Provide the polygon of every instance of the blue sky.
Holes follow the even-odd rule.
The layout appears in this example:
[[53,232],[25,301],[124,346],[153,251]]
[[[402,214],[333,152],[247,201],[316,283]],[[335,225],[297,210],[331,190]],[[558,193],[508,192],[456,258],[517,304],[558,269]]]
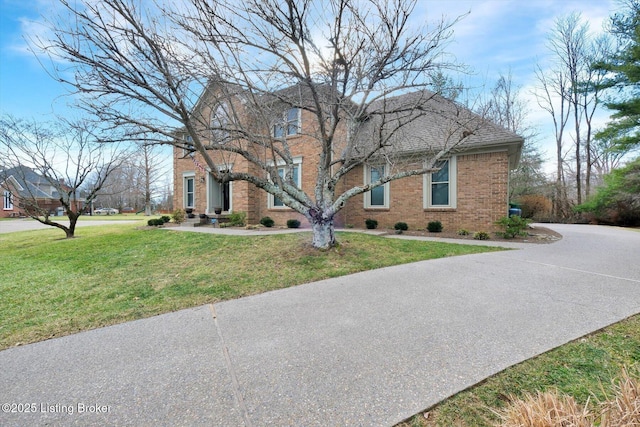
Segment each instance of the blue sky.
[[[619,5],[615,0],[419,0],[414,16],[417,23],[429,23],[444,16],[450,19],[471,12],[454,26],[454,38],[449,45],[447,51],[455,56],[459,62],[469,65],[476,74],[464,77],[465,83],[476,86],[483,84],[491,87],[501,73],[506,74],[511,70],[515,85],[521,86],[521,94],[527,98],[530,109],[529,120],[541,130],[540,145],[548,158],[553,158],[553,134],[548,130],[549,116],[538,108],[533,97],[530,93],[536,83],[534,72],[536,63],[544,63],[547,52],[546,45],[547,35],[557,18],[572,12],[579,12],[588,21],[592,32],[601,32],[603,23]],[[66,90],[48,76],[32,53],[28,51],[24,38],[38,32],[37,20],[51,12],[53,0],[0,0],[0,113],[9,113],[16,116],[39,119],[53,119],[53,112],[65,114],[69,99],[64,96]],[[603,123],[607,116],[606,112],[601,115]]]

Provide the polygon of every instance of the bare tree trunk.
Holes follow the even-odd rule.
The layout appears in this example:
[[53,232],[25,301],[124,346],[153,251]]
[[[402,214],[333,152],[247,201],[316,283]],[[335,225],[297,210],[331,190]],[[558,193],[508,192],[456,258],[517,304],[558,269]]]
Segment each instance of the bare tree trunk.
[[151,191],[152,169],[150,155],[149,150],[151,149],[147,146],[143,146],[143,153],[144,169],[145,177],[145,216],[150,216],[152,213],[151,199],[152,197]]
[[557,148],[557,174],[555,190],[556,190],[556,194],[554,206],[554,216],[557,218],[561,218],[563,215],[563,209],[564,204],[563,197],[563,191],[564,183],[562,178],[563,176],[562,146],[562,145],[559,141]]
[[574,110],[575,128],[576,136],[576,140],[575,142],[576,146],[575,150],[576,162],[576,172],[575,176],[576,182],[577,204],[582,204],[582,191],[581,164],[582,161],[581,156],[581,147],[580,128],[580,124],[577,109],[578,105],[576,101],[573,106]]
[[333,217],[329,220],[315,219],[311,219],[312,230],[313,234],[312,243],[313,247],[320,249],[327,250],[336,245]]

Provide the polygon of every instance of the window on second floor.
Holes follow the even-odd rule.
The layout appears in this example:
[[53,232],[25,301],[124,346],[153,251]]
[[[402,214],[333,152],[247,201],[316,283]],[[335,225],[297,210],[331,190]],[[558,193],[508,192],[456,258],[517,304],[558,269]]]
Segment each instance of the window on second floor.
[[229,137],[228,124],[230,123],[229,118],[229,112],[228,105],[224,102],[216,107],[212,112],[211,117],[211,138],[213,143],[223,144]]
[[275,138],[283,138],[287,136],[296,135],[300,133],[301,114],[301,110],[298,108],[290,108],[284,115],[282,121],[273,125],[272,133]]

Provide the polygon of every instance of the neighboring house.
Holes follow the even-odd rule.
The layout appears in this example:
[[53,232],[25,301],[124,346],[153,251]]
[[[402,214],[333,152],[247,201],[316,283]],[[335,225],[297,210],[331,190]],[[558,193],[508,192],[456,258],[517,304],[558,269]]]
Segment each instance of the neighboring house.
[[[2,209],[0,212],[0,217],[17,217],[24,216],[24,212],[21,212],[20,207],[20,199],[19,194],[24,189],[20,184],[13,176],[9,176],[5,179],[0,175],[0,191],[2,194]],[[0,170],[0,174],[4,172]]]
[[[438,152],[442,147],[454,144],[455,148],[437,164],[442,167],[438,172],[395,180],[349,200],[343,209],[335,216],[335,226],[351,225],[363,229],[366,218],[377,219],[380,228],[392,227],[396,222],[404,221],[412,228],[426,228],[428,222],[439,220],[447,230],[492,231],[496,220],[508,214],[509,171],[517,167],[524,139],[441,97],[430,93],[434,107],[432,111],[415,119],[409,117],[408,124],[395,136],[397,149],[407,156],[418,159],[420,154]],[[174,208],[192,209],[194,213],[214,214],[214,208],[219,207],[224,213],[246,211],[249,223],[258,223],[262,217],[269,216],[279,225],[285,225],[288,219],[297,218],[304,225],[309,225],[304,217],[286,206],[277,198],[245,181],[235,181],[222,184],[216,181],[207,169],[205,161],[199,154],[174,147]],[[293,176],[298,185],[309,194],[313,194],[319,155],[316,142],[308,135],[317,124],[307,111],[297,108],[288,108],[281,112],[282,119],[272,124],[271,134],[275,137],[285,137],[290,141],[291,153],[294,158]],[[350,171],[339,183],[337,194],[349,188],[376,180],[392,166],[380,157]],[[255,172],[255,168],[244,158],[238,156],[225,164],[235,172]],[[415,92],[384,101],[410,104],[415,96],[424,96],[425,92]],[[375,132],[377,119],[373,115],[359,134],[365,145],[367,132]],[[209,111],[212,128],[219,124],[221,114]],[[346,146],[346,141],[335,141],[336,147]],[[347,135],[344,127],[339,135]],[[286,173],[283,166],[277,172]],[[212,132],[212,138],[221,137]]]
[[[28,167],[22,166],[18,166],[10,169],[0,170],[0,189],[2,192],[2,210],[0,210],[0,217],[20,217],[29,216],[30,213],[37,213],[33,206],[36,204],[39,212],[45,211],[51,214],[61,213],[62,204],[59,200],[60,196],[56,187],[44,177],[38,174]],[[57,184],[61,189],[68,190],[71,188],[61,183]],[[76,209],[81,208],[82,200],[79,198]]]

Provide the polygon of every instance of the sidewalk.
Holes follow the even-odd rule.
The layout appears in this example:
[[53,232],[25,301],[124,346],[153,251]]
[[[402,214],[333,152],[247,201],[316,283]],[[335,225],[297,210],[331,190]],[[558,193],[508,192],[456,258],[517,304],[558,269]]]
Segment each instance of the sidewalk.
[[225,426],[389,426],[509,366],[640,312],[640,265],[636,260],[640,244],[640,232],[605,227],[552,225],[564,238],[555,244],[531,245],[521,250],[446,258],[375,270],[177,312],[2,351],[0,355],[0,404],[15,404],[16,413],[0,412],[0,426],[46,425]]

